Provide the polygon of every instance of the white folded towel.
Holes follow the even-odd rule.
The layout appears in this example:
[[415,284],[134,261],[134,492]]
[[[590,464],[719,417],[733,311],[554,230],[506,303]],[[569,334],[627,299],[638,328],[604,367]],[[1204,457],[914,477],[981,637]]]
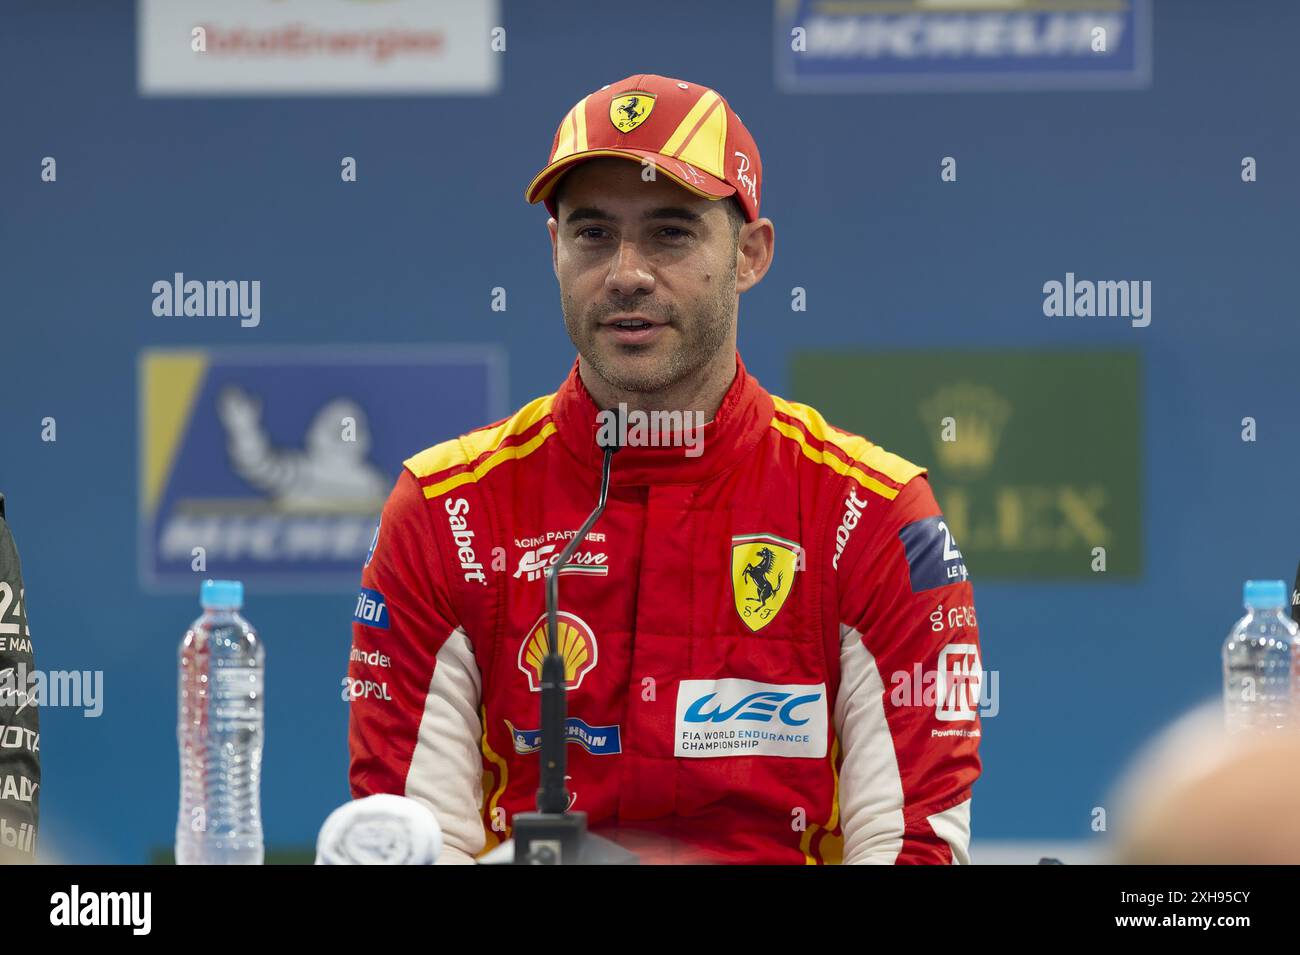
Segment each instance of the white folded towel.
[[316,865],[434,865],[442,850],[442,835],[437,819],[427,805],[412,799],[391,794],[376,794],[346,804],[333,811],[322,826],[318,837]]

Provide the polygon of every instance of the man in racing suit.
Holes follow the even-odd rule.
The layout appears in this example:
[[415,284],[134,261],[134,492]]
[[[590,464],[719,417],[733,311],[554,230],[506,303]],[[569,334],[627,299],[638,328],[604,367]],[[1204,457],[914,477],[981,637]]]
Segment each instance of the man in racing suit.
[[735,348],[738,295],[759,281],[772,261],[773,225],[758,215],[762,165],[752,139],[725,101],[710,89],[658,76],[637,75],[595,91],[569,111],[557,132],[548,164],[528,188],[528,200],[545,202],[566,327],[580,355],[562,386],[500,421],[409,457],[384,510],[361,579],[344,698],[351,700],[351,787],[356,798],[386,791],[423,800],[436,813],[446,838],[442,862],[466,862],[509,837],[514,814],[536,809],[541,661],[547,650],[544,572],[596,504],[603,456],[597,434],[613,424],[620,438],[606,509],[560,574],[560,646],[566,662],[569,808],[586,812],[592,830],[638,850],[644,861],[760,863],[968,863],[970,791],[979,773],[979,648],[970,581],[922,468],[829,424],[814,409],[772,396],[748,373]]
[[12,532],[6,521],[4,495],[0,493],[0,865],[33,862],[35,858],[39,813],[40,766],[38,701],[32,686],[36,675],[20,560]]

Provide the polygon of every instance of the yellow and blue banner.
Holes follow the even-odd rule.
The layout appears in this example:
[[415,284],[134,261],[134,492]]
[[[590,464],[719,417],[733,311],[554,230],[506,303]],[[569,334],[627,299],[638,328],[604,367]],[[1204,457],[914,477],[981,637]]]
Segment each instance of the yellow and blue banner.
[[146,350],[139,356],[140,578],[146,590],[190,590],[204,577],[234,578],[283,592],[354,587],[370,547],[379,514],[405,459],[411,453],[501,417],[505,407],[503,359],[496,348],[434,347],[363,347]]

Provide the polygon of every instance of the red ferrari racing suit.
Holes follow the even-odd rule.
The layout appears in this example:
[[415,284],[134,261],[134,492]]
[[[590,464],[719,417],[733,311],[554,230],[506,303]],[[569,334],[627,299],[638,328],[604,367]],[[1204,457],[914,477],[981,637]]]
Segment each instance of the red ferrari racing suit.
[[[922,469],[862,438],[831,427],[815,410],[768,394],[737,358],[737,373],[716,415],[686,449],[631,441],[614,455],[608,507],[559,575],[561,648],[567,663],[569,808],[587,812],[591,829],[639,850],[645,861],[757,863],[968,863],[970,791],[979,773],[979,644],[968,573]],[[390,792],[423,800],[436,813],[446,839],[442,862],[467,861],[509,837],[514,813],[536,809],[541,661],[547,650],[544,571],[596,505],[603,452],[596,442],[598,409],[582,384],[576,365],[559,391],[530,402],[510,417],[409,458],[385,507],[364,569],[343,696],[350,701],[350,779],[354,797]]]

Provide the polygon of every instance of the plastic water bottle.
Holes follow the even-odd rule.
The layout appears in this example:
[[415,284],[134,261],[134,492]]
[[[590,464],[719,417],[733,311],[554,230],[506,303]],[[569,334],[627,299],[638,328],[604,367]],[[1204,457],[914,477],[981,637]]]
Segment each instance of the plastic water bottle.
[[178,737],[180,756],[180,807],[176,833],[175,850],[177,864],[263,864],[264,850],[260,811],[260,777],[264,720],[264,646],[250,625],[238,614],[243,602],[243,585],[237,581],[206,580],[201,587],[202,616],[187,631],[179,648]]
[[1296,652],[1300,644],[1300,629],[1286,616],[1287,594],[1285,583],[1279,580],[1251,580],[1244,584],[1244,602],[1247,612],[1230,631],[1223,648],[1226,728],[1232,734],[1263,734],[1292,731],[1296,728],[1295,693]]

